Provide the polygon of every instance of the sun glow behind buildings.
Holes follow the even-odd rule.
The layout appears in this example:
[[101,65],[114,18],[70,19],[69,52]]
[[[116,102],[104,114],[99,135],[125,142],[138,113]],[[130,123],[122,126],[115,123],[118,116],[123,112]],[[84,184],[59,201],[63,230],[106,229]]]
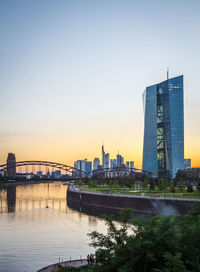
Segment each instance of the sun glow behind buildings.
[[[61,162],[73,165],[74,160],[86,158],[91,161],[94,157],[100,157],[101,151],[100,147],[103,139],[107,150],[113,158],[119,149],[127,161],[134,160],[136,167],[141,168],[142,164],[143,132],[143,112],[141,95],[145,87],[166,79],[166,67],[170,66],[170,77],[184,73],[185,111],[185,157],[192,158],[192,166],[200,166],[199,124],[200,112],[200,98],[198,88],[199,54],[200,39],[198,34],[200,21],[198,12],[200,4],[194,1],[184,2],[180,5],[175,0],[172,11],[170,1],[163,3],[162,7],[155,3],[143,1],[79,1],[75,2],[67,1],[22,1],[10,4],[5,1],[1,3],[0,16],[0,25],[2,40],[0,47],[1,93],[0,105],[1,117],[0,148],[0,162],[4,163],[9,152],[15,153],[17,160],[45,160]],[[195,18],[187,22],[184,18]]]

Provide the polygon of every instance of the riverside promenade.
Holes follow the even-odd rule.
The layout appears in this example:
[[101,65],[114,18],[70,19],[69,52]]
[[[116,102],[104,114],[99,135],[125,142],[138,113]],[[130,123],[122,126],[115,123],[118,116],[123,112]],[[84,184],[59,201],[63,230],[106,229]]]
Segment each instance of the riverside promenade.
[[192,207],[195,202],[200,201],[200,199],[176,198],[163,197],[159,196],[158,197],[141,195],[142,196],[134,195],[113,194],[107,193],[103,193],[87,191],[83,191],[76,189],[73,185],[68,187],[67,194],[67,203],[70,208],[75,204],[80,206],[80,209],[85,206],[90,207],[103,208],[115,210],[120,210],[130,208],[134,209],[134,213],[150,215],[161,215],[184,214],[188,212]]
[[60,267],[71,267],[69,266],[76,267],[80,267],[88,264],[87,259],[82,259],[84,260],[75,260],[62,262],[53,264],[45,267],[37,271],[38,272],[58,272]]

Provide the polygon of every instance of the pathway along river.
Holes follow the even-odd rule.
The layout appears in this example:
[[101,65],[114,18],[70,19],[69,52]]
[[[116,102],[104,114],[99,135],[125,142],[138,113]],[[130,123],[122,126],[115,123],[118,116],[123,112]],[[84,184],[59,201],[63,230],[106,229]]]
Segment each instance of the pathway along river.
[[[101,232],[106,232],[106,228],[104,223],[99,217],[86,214],[67,207],[66,196],[67,187],[61,183],[45,183],[43,184],[26,185],[18,186],[10,185],[5,189],[0,189],[0,272],[34,272],[47,265],[58,262],[59,260],[69,260],[71,255],[72,259],[86,258],[87,254],[93,251],[89,246],[90,239],[86,234],[96,229]],[[99,214],[103,212],[99,211]]]

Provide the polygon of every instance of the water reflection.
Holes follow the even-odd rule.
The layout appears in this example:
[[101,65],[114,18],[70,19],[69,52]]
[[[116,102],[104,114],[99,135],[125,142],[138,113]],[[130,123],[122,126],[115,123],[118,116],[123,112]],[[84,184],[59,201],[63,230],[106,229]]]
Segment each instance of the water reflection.
[[0,228],[1,232],[0,239],[0,272],[14,272],[25,271],[29,272],[36,271],[40,268],[52,263],[58,262],[59,258],[64,260],[75,259],[86,256],[94,250],[89,247],[90,239],[87,235],[90,231],[97,230],[106,233],[106,227],[103,221],[97,217],[93,216],[95,213],[91,212],[87,215],[67,206],[66,199],[66,193],[67,187],[60,183],[54,183],[50,184],[41,184],[18,186],[9,185],[5,188],[0,190]]
[[0,239],[0,272],[17,272],[21,271],[34,272],[47,265],[58,262],[59,258],[64,260],[77,259],[81,256],[86,257],[88,253],[94,252],[89,246],[91,239],[86,235],[92,231],[96,230],[102,233],[106,233],[107,228],[104,221],[98,217],[104,213],[111,214],[119,214],[114,210],[107,210],[86,206],[77,205],[66,201],[66,193],[67,187],[60,183],[51,183],[49,184],[41,184],[18,186],[9,185],[8,187],[0,190],[0,228],[1,232]]
[[9,186],[7,189],[7,207],[8,213],[11,212],[15,212],[16,200],[16,187],[14,184],[13,186]]
[[66,191],[67,187],[62,185],[62,183],[55,183],[51,184],[46,184],[24,185],[17,186],[13,185],[9,185],[5,188],[0,190],[0,213],[20,212],[24,211],[29,210],[39,209],[47,207],[55,209],[61,211],[66,212]]

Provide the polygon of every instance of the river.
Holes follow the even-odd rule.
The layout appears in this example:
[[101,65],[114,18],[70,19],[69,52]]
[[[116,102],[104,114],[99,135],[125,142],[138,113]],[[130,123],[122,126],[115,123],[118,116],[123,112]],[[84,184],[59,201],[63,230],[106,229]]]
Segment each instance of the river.
[[16,186],[10,185],[5,189],[0,189],[0,272],[34,272],[47,265],[63,260],[75,259],[86,258],[87,254],[93,252],[93,249],[89,247],[90,238],[86,234],[94,230],[106,233],[106,229],[104,221],[97,216],[92,216],[67,207],[66,196],[67,187],[61,183],[57,182],[55,183],[49,183]]

